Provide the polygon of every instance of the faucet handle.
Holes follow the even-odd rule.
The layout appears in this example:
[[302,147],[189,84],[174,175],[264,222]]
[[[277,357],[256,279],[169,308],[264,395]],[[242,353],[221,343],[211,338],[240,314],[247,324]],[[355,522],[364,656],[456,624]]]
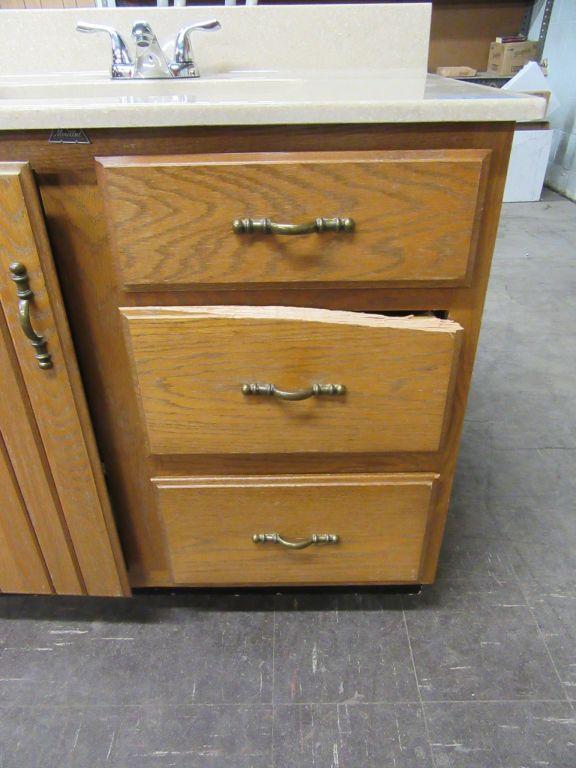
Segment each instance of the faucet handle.
[[112,77],[131,77],[133,65],[128,49],[120,33],[114,28],[104,25],[94,24],[86,22],[78,22],[76,25],[76,31],[84,33],[91,33],[102,32],[109,35],[112,46]]
[[221,29],[221,25],[219,21],[215,20],[188,25],[180,30],[176,39],[173,62],[171,66],[172,71],[175,77],[199,77],[199,72],[195,64],[190,39],[190,34],[194,31],[216,31]]

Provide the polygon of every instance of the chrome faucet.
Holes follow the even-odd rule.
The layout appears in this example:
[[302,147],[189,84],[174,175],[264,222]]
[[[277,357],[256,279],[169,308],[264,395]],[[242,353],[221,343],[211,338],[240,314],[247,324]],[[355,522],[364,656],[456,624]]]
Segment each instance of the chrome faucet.
[[170,69],[174,77],[199,77],[200,74],[195,62],[190,40],[190,34],[194,31],[216,31],[221,29],[220,21],[215,20],[202,23],[198,23],[190,25],[181,29],[176,38],[173,61],[170,65]]
[[167,61],[155,35],[152,30],[151,26],[145,22],[137,22],[133,25],[132,32],[132,37],[135,43],[134,78],[155,79],[172,77]]
[[178,32],[175,44],[173,60],[169,63],[150,25],[144,21],[135,22],[132,29],[132,37],[135,42],[135,56],[133,61],[126,44],[120,33],[113,28],[103,25],[80,22],[76,24],[76,30],[85,33],[103,32],[109,35],[112,48],[112,56],[111,73],[112,79],[141,79],[198,78],[200,74],[194,59],[189,35],[194,31],[215,31],[221,29],[220,23],[215,20],[189,25]]
[[88,23],[78,22],[76,26],[77,31],[85,33],[103,32],[109,35],[112,47],[112,59],[111,72],[112,78],[132,78],[134,67],[127,47],[121,35],[114,28],[102,25]]

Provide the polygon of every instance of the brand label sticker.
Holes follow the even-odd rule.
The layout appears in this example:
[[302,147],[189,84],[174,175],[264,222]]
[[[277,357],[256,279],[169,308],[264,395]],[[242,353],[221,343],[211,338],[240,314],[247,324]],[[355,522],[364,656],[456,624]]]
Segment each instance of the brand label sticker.
[[84,130],[80,129],[53,129],[49,139],[49,143],[68,144],[91,144],[90,140]]

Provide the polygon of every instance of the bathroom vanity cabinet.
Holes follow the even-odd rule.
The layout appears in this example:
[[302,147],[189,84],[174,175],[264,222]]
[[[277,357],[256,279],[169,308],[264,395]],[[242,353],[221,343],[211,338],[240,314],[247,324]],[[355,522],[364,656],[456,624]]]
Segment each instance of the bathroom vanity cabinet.
[[[115,594],[127,590],[91,431],[93,427],[132,587],[431,583],[434,579],[451,490],[513,132],[513,122],[89,129],[89,144],[51,144],[49,131],[4,131],[0,142],[2,168],[1,182],[9,179],[14,229],[29,217],[36,244],[28,249],[9,232],[2,235],[2,302],[8,327],[2,329],[19,387],[25,386],[30,445],[40,443],[47,498],[59,493],[60,550],[70,553],[70,575],[62,574],[62,591],[83,591],[65,579],[81,574],[86,590]],[[13,260],[25,263],[38,298],[37,322],[55,361],[52,371],[40,369],[14,315],[15,287],[7,268]],[[32,509],[22,539],[39,563],[36,591],[49,591],[49,557]],[[85,473],[70,510],[60,489],[67,462],[82,461]],[[84,552],[103,577],[97,589],[88,589]],[[89,405],[86,411],[75,356]],[[66,313],[74,345],[68,344]],[[51,457],[63,450],[62,465]],[[27,502],[23,487],[17,503]]]

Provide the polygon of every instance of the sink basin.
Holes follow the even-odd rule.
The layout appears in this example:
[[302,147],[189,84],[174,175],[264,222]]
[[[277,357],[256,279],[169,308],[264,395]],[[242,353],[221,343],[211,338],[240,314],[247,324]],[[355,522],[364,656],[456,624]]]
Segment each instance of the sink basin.
[[[0,128],[132,127],[180,125],[216,125],[324,122],[348,122],[359,118],[354,108],[364,104],[367,120],[383,120],[382,104],[422,100],[425,86],[430,20],[430,4],[417,2],[408,4],[307,5],[240,7],[229,6],[165,8],[80,8],[18,12],[3,10],[0,28]],[[111,42],[103,35],[80,35],[75,27],[79,22],[109,25],[119,32],[134,57],[133,23],[139,19],[149,22],[169,62],[179,30],[215,18],[222,27],[214,34],[193,36],[193,52],[201,73],[198,79],[110,80]],[[34,42],[34,56],[30,55],[30,41]]]
[[257,73],[232,73],[220,75],[210,75],[196,79],[168,80],[112,80],[108,77],[81,76],[58,79],[54,77],[0,81],[0,103],[13,102],[21,107],[41,101],[53,101],[65,105],[80,101],[87,106],[99,104],[143,104],[147,103],[200,104],[269,104],[368,101],[419,99],[423,97],[425,80],[401,75],[381,77],[352,73],[344,77],[341,73],[324,73],[320,76],[314,74],[261,72]]
[[485,120],[489,109],[497,108],[502,119],[538,119],[545,108],[534,103],[543,101],[434,76],[417,76],[412,71],[352,72],[232,72],[225,74],[209,74],[196,79],[130,80],[111,80],[108,74],[37,75],[28,77],[0,78],[0,128],[87,128],[195,125],[237,125],[314,123],[446,121],[451,115],[468,120]]

